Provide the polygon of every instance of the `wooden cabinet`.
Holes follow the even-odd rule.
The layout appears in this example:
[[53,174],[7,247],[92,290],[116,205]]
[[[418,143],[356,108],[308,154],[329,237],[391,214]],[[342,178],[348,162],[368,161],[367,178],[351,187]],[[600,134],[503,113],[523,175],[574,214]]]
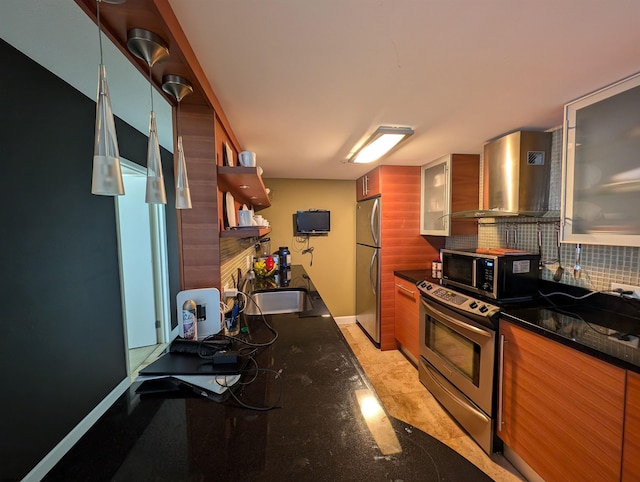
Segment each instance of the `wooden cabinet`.
[[417,365],[419,357],[419,312],[420,294],[415,284],[410,282],[403,278],[396,276],[394,281],[395,289],[395,338]]
[[640,171],[637,154],[640,150],[640,137],[634,134],[640,124],[640,111],[637,107],[640,102],[640,75],[636,75],[599,91],[588,95],[565,106],[565,122],[563,131],[564,169],[562,220],[564,241],[570,242],[625,246],[640,246],[640,211],[636,208],[640,193]]
[[627,377],[626,404],[624,432],[624,445],[622,469],[622,482],[628,482],[637,481],[640,476],[640,375],[633,372],[628,372]]
[[380,260],[380,348],[384,350],[397,349],[395,333],[395,292],[394,288],[395,270],[430,269],[431,261],[439,256],[439,250],[444,247],[444,238],[419,235],[420,185],[420,166],[379,166],[371,176],[379,190],[381,205],[380,230],[381,247]]
[[365,175],[357,179],[356,186],[356,197],[357,201],[380,195],[381,191],[380,182],[380,168],[376,168]]
[[583,480],[620,481],[624,413],[625,371],[500,319],[500,355],[499,359],[497,433],[499,437],[545,480]]
[[463,154],[449,154],[421,167],[421,198],[420,221],[420,233],[424,235],[435,235],[440,236],[477,234],[477,220],[458,220],[452,219],[451,214],[457,212],[471,210],[477,210],[479,206],[479,190],[480,162],[479,155]]

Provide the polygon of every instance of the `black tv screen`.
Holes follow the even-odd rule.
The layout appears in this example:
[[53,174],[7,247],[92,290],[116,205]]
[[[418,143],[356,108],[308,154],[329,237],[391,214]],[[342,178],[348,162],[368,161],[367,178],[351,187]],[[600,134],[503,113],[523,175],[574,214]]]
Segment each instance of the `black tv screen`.
[[305,211],[298,211],[293,215],[294,221],[294,231],[295,235],[327,235],[330,231],[330,211],[326,210],[309,210]]

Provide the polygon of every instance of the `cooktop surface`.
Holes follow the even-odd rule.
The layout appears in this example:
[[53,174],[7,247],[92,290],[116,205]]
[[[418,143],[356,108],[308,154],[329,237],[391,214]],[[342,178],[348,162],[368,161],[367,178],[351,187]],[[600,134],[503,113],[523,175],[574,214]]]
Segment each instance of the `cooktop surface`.
[[[525,306],[524,305],[505,307],[502,313],[516,319],[535,325],[547,333],[551,333],[562,338],[571,344],[578,345],[587,352],[591,350],[607,357],[629,363],[635,367],[640,367],[640,317],[639,303],[634,300],[619,300],[623,303],[629,304],[627,313],[607,309],[584,300],[578,300],[560,305],[554,303],[548,299],[541,298]],[[637,316],[633,315],[637,309]]]

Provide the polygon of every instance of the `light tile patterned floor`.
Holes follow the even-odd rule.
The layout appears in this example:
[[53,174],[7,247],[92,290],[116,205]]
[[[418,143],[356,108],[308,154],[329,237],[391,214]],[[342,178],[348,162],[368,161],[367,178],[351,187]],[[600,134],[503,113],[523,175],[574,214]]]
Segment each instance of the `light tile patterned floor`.
[[415,366],[398,350],[382,351],[376,349],[358,326],[354,324],[339,325],[342,332],[365,371],[387,411],[390,415],[414,426],[431,435],[455,450],[473,463],[496,481],[521,481],[525,480],[502,455],[495,454],[490,457],[466,434],[438,403],[426,388],[420,383]]

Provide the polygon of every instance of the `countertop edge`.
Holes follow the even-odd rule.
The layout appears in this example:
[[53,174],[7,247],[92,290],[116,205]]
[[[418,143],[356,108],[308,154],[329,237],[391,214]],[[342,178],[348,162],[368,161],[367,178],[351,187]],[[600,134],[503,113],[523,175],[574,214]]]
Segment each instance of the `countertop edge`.
[[588,355],[614,366],[640,374],[640,367],[616,357],[610,355],[591,347],[582,344],[557,334],[542,327],[522,319],[505,311],[506,312],[500,312],[499,317],[539,335],[573,349],[584,354]]

